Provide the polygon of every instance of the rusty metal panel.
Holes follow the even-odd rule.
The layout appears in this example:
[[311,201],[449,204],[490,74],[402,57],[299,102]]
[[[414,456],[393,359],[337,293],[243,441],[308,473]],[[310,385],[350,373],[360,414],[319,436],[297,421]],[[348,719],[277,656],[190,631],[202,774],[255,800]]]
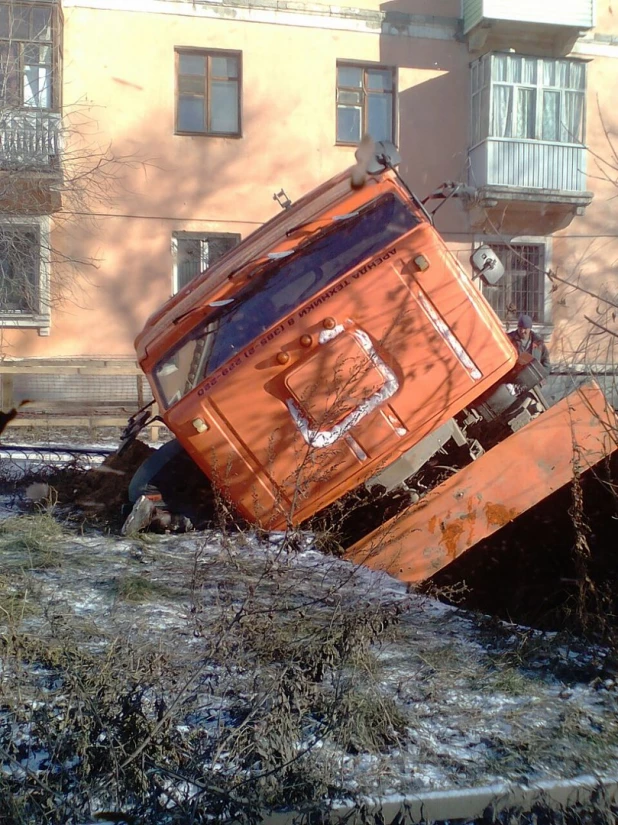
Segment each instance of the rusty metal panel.
[[406,582],[417,582],[429,577],[480,541],[510,522],[571,480],[576,467],[582,473],[618,448],[618,421],[599,387],[593,382],[573,393],[433,490],[420,502],[389,521],[346,551],[346,559],[386,572]]

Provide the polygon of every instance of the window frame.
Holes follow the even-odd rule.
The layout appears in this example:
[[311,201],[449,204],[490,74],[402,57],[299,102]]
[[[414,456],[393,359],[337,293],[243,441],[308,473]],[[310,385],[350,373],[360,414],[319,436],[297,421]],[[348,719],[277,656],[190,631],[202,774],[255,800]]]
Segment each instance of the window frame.
[[[19,48],[18,62],[19,94],[19,101],[13,104],[4,100],[2,91],[0,87],[0,105],[6,108],[29,112],[59,112],[61,104],[61,84],[59,80],[59,76],[62,53],[61,39],[62,25],[62,12],[59,6],[45,3],[18,2],[14,5],[26,7],[31,12],[37,8],[50,10],[50,40],[37,40],[20,37],[10,33],[8,37],[3,37],[0,31],[0,43],[17,44]],[[24,95],[25,61],[24,52],[27,45],[49,46],[51,58],[49,64],[50,82],[49,107],[26,105]],[[7,7],[7,13],[12,13],[13,5]]]
[[13,230],[20,230],[31,231],[35,228],[38,235],[38,296],[38,306],[34,312],[16,310],[11,311],[4,310],[0,305],[0,328],[37,328],[40,336],[46,336],[50,334],[51,318],[50,303],[51,299],[50,290],[50,216],[33,217],[21,216],[12,220],[0,220],[0,228],[9,227]]
[[[172,294],[174,295],[181,291],[186,285],[179,287],[178,256],[178,242],[182,240],[197,240],[201,242],[213,239],[232,239],[236,241],[235,245],[239,244],[242,239],[241,233],[198,231],[180,231],[172,231],[171,248],[173,264],[172,271]],[[212,264],[209,264],[207,268]]]
[[[586,147],[587,61],[581,59],[532,55],[495,51],[483,55],[470,64],[470,86],[471,92],[470,115],[470,150],[488,140],[497,140],[540,143],[548,143],[555,146]],[[495,90],[498,86],[512,88],[513,102],[512,119],[515,124],[518,118],[519,90],[533,90],[535,111],[534,126],[534,137],[494,135],[494,110],[496,98]],[[582,108],[581,139],[555,140],[543,137],[543,95],[546,91],[560,94],[560,112],[564,111],[567,94],[581,94],[583,104]],[[530,82],[507,80],[498,80],[494,78],[494,63],[496,57],[523,58],[536,61],[536,82]],[[583,73],[583,84],[581,89],[564,86],[556,86],[546,85],[544,81],[544,62],[552,61],[556,65],[562,62],[581,65]]]
[[[543,308],[543,319],[537,321],[533,320],[533,328],[540,334],[551,334],[553,330],[552,312],[553,308],[552,297],[553,293],[551,280],[546,273],[552,269],[553,247],[553,240],[551,236],[536,236],[528,235],[509,238],[497,235],[483,235],[474,239],[474,248],[484,245],[488,245],[493,249],[497,246],[517,247],[526,246],[535,246],[540,249],[542,263],[541,268],[543,272],[542,288],[539,292],[539,298]],[[503,319],[490,303],[492,309],[507,329],[515,327],[519,313],[527,310],[517,309],[511,318],[507,310]],[[481,291],[489,302],[487,292],[489,288],[481,278],[476,282],[480,284]],[[509,273],[507,269],[503,278]],[[500,282],[496,285],[500,287]]]
[[[242,112],[243,108],[242,101],[243,75],[242,68],[242,51],[238,50],[200,48],[196,47],[175,46],[174,51],[174,72],[175,94],[174,134],[182,136],[216,137],[237,139],[243,137]],[[211,78],[210,61],[214,57],[231,57],[237,59],[237,83],[238,87],[237,104],[238,130],[234,132],[217,132],[209,131],[209,125],[211,116],[210,103],[211,98],[210,89]],[[203,95],[205,119],[205,130],[200,131],[180,129],[179,124],[179,110],[180,98],[179,83],[180,71],[180,55],[196,56],[203,57],[206,61],[206,69],[204,77],[205,90]]]
[[[398,68],[394,66],[364,61],[344,60],[337,60],[335,72],[335,146],[358,146],[363,135],[368,133],[368,115],[369,109],[366,99],[369,94],[377,94],[376,90],[367,90],[366,71],[389,71],[391,75],[391,82],[392,86],[390,94],[392,107],[391,122],[391,142],[397,145],[398,108]],[[359,91],[359,87],[353,88],[344,86],[340,87],[338,77],[338,71],[340,67],[345,68],[360,68],[363,72],[361,93],[362,97],[361,108],[362,114],[361,135],[359,141],[348,141],[340,140],[338,136],[339,131],[338,126],[339,91]]]

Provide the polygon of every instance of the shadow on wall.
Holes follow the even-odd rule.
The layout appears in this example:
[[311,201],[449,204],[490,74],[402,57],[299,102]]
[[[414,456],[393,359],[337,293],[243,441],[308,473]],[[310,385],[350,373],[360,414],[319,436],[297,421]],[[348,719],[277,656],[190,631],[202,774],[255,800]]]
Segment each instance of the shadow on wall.
[[[447,180],[466,181],[469,110],[469,55],[465,46],[454,39],[455,17],[446,17],[454,3],[443,3],[432,12],[433,19],[439,21],[437,13],[445,16],[445,25],[440,29],[453,34],[447,39],[432,39],[382,35],[380,47],[380,60],[383,65],[399,66],[398,110],[400,151],[402,155],[401,174],[418,196],[423,198]],[[461,205],[450,204],[440,211],[440,229],[445,233],[463,231]],[[400,15],[403,25],[417,9],[410,0],[397,0],[380,5],[381,10],[396,18]]]
[[[171,246],[172,233],[179,230],[202,231],[241,231],[244,237],[280,210],[272,198],[277,182],[282,180],[281,153],[263,151],[260,118],[266,116],[245,111],[245,137],[240,140],[177,136],[162,133],[157,125],[141,130],[139,143],[132,134],[114,139],[114,153],[119,158],[130,158],[116,163],[114,195],[108,203],[92,205],[93,216],[74,215],[58,232],[58,245],[63,255],[75,261],[96,261],[96,267],[79,266],[74,298],[54,313],[53,336],[66,336],[77,353],[79,341],[89,340],[89,350],[102,354],[133,355],[133,341],[149,316],[171,296],[173,264]],[[298,144],[286,147],[285,164],[292,169],[302,163],[306,148]],[[153,112],[150,124],[167,123],[167,119]]]

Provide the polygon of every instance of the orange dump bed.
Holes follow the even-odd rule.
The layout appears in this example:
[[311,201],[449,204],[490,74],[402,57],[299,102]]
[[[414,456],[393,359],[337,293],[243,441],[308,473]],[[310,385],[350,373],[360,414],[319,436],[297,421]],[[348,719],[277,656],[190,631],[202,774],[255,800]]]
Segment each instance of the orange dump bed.
[[589,470],[618,448],[618,421],[598,385],[591,383],[570,395],[434,489],[422,500],[352,546],[345,555],[348,559],[388,573],[406,582],[414,583],[429,577],[483,539],[492,534],[566,484],[577,474]]

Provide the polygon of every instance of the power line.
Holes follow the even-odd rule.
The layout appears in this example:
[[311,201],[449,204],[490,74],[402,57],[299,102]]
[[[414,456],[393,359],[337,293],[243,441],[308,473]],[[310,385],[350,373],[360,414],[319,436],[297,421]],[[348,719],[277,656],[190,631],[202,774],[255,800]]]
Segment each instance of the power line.
[[94,217],[123,218],[127,218],[149,220],[160,220],[176,222],[202,222],[230,224],[243,224],[261,226],[266,222],[264,221],[230,220],[218,218],[190,217],[187,218],[174,216],[141,215],[118,213],[110,213],[61,210],[56,214],[66,215]]
[[[210,217],[185,217],[130,214],[60,210],[57,214],[66,215],[76,215],[90,217],[125,218],[149,220],[159,220],[175,222],[196,222],[230,224],[241,224],[261,226],[267,221],[234,220]],[[606,238],[618,238],[618,233],[570,233],[558,235],[550,233],[552,238],[579,238],[583,239]],[[475,238],[483,234],[476,231],[463,231],[441,230],[440,233],[443,237],[450,236],[469,238]],[[497,232],[503,238],[503,233]],[[504,242],[509,243],[505,238]]]

